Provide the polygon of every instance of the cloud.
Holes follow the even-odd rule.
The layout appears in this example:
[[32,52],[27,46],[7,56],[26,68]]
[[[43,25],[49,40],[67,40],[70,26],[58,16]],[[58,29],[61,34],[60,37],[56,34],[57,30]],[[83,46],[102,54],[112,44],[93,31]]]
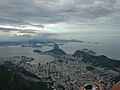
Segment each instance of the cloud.
[[16,35],[16,37],[23,38],[31,38],[32,36],[28,34],[24,34],[22,35]]
[[40,32],[48,31],[46,30],[45,29],[43,25],[36,25],[30,24],[32,25],[0,25],[0,31],[1,31],[5,30],[9,32],[10,31],[14,31],[27,32],[37,32],[42,31]]
[[18,30],[16,29],[12,28],[14,29],[8,28],[0,28],[0,31],[7,32],[14,31]]
[[92,19],[96,19],[98,17],[103,17],[108,14],[113,13],[116,11],[118,11],[118,9],[119,3],[118,5],[119,0],[89,0],[91,1],[85,0],[84,1],[78,0],[70,0],[72,1],[64,0],[29,0],[19,0],[21,1],[15,0],[4,0],[0,1],[2,2],[0,6],[0,16],[8,18],[13,22],[18,23],[23,23],[24,21],[28,22],[41,23],[55,23],[65,21],[69,21],[69,19],[76,18],[80,19],[83,18]]
[[[39,33],[42,31],[48,32],[49,31],[45,30],[45,25],[58,24],[59,26],[59,23],[64,23],[65,25],[66,26],[63,25],[59,28],[63,27],[63,28],[75,31],[83,30],[90,27],[94,28],[99,27],[99,28],[103,28],[108,27],[106,28],[115,27],[119,27],[120,21],[120,1],[118,0],[0,0],[0,24],[3,25],[12,25],[16,27],[17,26],[18,27],[22,25],[27,25],[35,28],[30,29],[30,28],[24,29],[26,30],[20,29],[10,28],[1,28],[0,30],[2,29],[2,31],[7,32],[15,30],[20,32],[17,33],[23,33],[28,34],[33,33]],[[38,30],[39,27],[40,30]]]
[[43,40],[52,38],[57,35],[54,33],[38,33],[35,35],[34,35],[27,33],[19,33],[21,34],[16,34],[15,36],[17,40],[31,39],[43,39]]
[[25,34],[23,33],[32,34],[36,34],[37,31],[33,30],[19,30],[18,33],[22,33]]

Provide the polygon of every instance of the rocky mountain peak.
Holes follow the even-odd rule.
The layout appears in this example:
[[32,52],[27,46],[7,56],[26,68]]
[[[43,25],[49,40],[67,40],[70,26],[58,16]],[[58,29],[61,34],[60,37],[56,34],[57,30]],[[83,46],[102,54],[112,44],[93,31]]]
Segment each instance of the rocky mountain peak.
[[58,44],[55,43],[53,48],[54,50],[59,49],[59,48]]

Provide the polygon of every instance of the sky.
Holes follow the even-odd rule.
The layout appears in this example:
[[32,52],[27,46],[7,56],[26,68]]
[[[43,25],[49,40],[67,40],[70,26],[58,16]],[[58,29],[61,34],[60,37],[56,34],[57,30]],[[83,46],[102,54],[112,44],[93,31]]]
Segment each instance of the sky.
[[96,35],[96,36],[105,34],[106,35],[112,35],[116,36],[117,34],[119,37],[120,29],[120,0],[0,0],[0,41],[4,41],[24,39],[42,38],[46,38],[73,39],[73,38],[80,39],[80,36]]

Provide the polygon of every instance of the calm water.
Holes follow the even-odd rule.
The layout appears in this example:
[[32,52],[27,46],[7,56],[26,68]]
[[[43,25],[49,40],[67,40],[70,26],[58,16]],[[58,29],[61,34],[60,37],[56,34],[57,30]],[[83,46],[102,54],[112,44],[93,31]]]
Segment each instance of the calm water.
[[76,50],[80,49],[79,50],[86,48],[94,51],[98,54],[96,55],[105,55],[109,57],[110,58],[115,59],[119,59],[120,61],[120,47],[116,45],[114,45],[114,48],[112,45],[103,43],[98,44],[90,43],[89,44],[83,43],[67,43],[65,46],[61,46],[61,48],[62,48],[67,52],[71,53],[72,55]]
[[32,62],[35,63],[39,62],[44,63],[49,62],[54,60],[54,57],[47,55],[43,55],[36,53],[33,52],[34,48],[26,47],[22,47],[14,46],[10,47],[12,46],[8,47],[0,47],[0,57],[5,57],[14,56],[18,56],[16,55],[21,56],[22,56],[22,55],[35,58],[36,60]]
[[[110,58],[115,59],[113,58],[118,59],[120,60],[120,42],[118,37],[106,37],[108,38],[102,37],[102,36],[96,39],[95,37],[91,37],[91,36],[86,38],[84,37],[82,38],[81,36],[82,40],[86,41],[83,43],[65,43],[65,44],[60,46],[60,48],[61,48],[66,52],[72,54],[77,50],[79,49],[80,50],[86,48],[94,51],[99,55],[106,55]],[[35,58],[36,60],[33,62],[35,63],[39,62],[44,63],[51,61],[53,61],[55,58],[51,56],[47,55],[43,55],[35,53],[32,51],[36,48],[26,47],[17,47],[19,46],[15,47],[16,46],[12,47],[6,47],[2,46],[1,48],[0,46],[0,57],[5,57],[9,56],[22,55]],[[53,47],[49,46],[43,46],[43,47],[39,49],[42,51],[50,50]],[[95,42],[97,42],[100,44],[95,44]],[[92,42],[90,43],[87,42]]]

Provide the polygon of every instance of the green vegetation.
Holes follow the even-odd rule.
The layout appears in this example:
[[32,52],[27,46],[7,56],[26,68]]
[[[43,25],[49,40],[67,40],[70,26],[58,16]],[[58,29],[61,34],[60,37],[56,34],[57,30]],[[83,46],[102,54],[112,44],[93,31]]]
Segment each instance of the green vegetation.
[[38,81],[40,82],[35,82],[27,80],[24,78],[18,73],[17,74],[17,70],[16,72],[14,68],[14,71],[13,69],[6,66],[0,65],[0,90],[51,90],[53,89],[48,88],[50,89],[47,88],[46,84],[42,83],[44,82]]
[[83,58],[83,61],[87,63],[92,63],[93,66],[107,68],[112,69],[118,67],[120,67],[120,61],[116,60],[109,59],[109,58],[103,55],[99,56],[94,56],[90,55],[88,56]]
[[107,57],[103,55],[99,56],[95,56],[91,55],[79,50],[78,50],[71,56],[73,56],[78,58],[83,57],[83,60],[82,61],[86,63],[91,63],[93,66],[98,67],[107,68],[111,69],[115,68],[120,67],[120,61],[118,60],[114,60],[110,59]]

